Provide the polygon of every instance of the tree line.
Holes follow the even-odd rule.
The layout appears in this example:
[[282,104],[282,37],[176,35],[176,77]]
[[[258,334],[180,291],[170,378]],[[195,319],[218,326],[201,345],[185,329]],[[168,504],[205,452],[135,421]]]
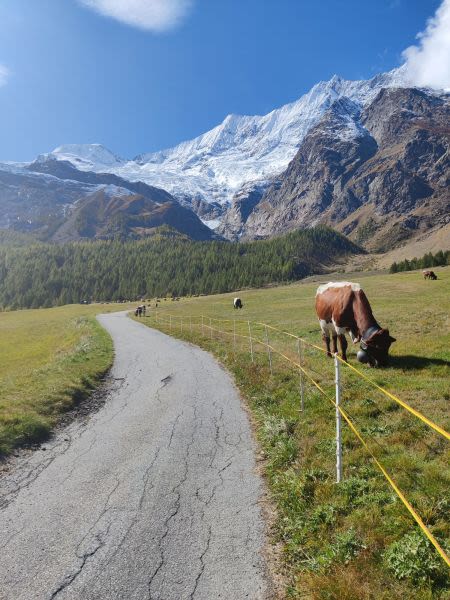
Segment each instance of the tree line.
[[362,251],[344,236],[323,225],[306,231],[297,231],[272,239],[241,243],[234,243],[222,241],[196,242],[168,233],[136,241],[111,240],[70,243],[60,245],[36,242],[24,246],[16,238],[12,244],[4,240],[0,248],[0,308],[6,309],[47,307],[85,301],[117,301],[151,297],[222,293],[248,287],[257,287],[271,283],[297,280],[313,273],[323,272],[325,265],[335,264],[337,258]]
[[445,266],[450,264],[450,250],[444,251],[440,250],[434,255],[430,252],[425,254],[420,258],[414,258],[410,260],[406,259],[400,262],[393,262],[390,267],[390,273],[394,273],[419,269],[428,269],[437,266]]

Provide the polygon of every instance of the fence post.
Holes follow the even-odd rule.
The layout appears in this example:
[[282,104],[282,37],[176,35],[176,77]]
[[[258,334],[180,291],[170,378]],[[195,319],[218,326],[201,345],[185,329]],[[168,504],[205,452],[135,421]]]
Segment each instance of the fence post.
[[267,325],[265,325],[265,334],[266,342],[268,353],[268,355],[270,370],[271,375],[273,375],[272,360],[271,349],[269,344],[269,340],[268,331]]
[[156,309],[155,316],[155,322],[158,323],[158,313]]
[[210,333],[210,337],[211,341],[213,337],[212,324],[212,320],[213,319],[209,318]]
[[250,321],[248,321],[248,325],[250,344],[251,361],[252,363],[254,362],[253,345],[251,329]]
[[235,353],[236,351],[236,321],[234,318],[233,323],[233,349]]
[[336,416],[336,479],[337,483],[340,483],[342,479],[342,449],[341,426],[341,414],[339,410],[340,402],[340,365],[337,354],[336,352],[334,356],[335,368],[335,372]]
[[[299,369],[300,385],[300,396],[301,400],[300,411],[304,412],[304,380],[303,373],[302,369]],[[303,365],[303,345],[300,339],[297,337],[297,350],[299,358],[299,363],[301,367],[305,366]]]
[[204,318],[202,314],[201,319],[201,332],[203,336],[204,334]]
[[190,327],[190,332],[192,335],[192,318],[190,315],[189,319]]

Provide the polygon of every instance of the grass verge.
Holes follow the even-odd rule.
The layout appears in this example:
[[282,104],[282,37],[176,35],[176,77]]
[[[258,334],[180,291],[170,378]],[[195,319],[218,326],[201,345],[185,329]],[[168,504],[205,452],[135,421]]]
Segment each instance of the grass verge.
[[17,311],[0,313],[0,457],[8,455],[15,447],[44,440],[61,415],[88,396],[99,383],[112,364],[113,348],[111,339],[95,320],[95,314],[120,309],[123,305],[73,305],[49,309]]

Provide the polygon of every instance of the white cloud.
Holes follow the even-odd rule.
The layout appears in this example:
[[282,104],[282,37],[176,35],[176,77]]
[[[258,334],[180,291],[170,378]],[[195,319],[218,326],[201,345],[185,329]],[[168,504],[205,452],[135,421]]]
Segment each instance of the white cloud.
[[186,16],[192,4],[193,0],[78,0],[83,4],[92,9],[105,16],[110,17],[127,24],[138,28],[160,32],[171,29],[180,23],[182,19]]
[[6,84],[9,75],[9,71],[4,65],[0,64],[0,86]]
[[419,45],[409,47],[403,52],[403,56],[406,60],[406,69],[407,77],[413,85],[443,89],[450,89],[450,0],[444,0],[434,15],[428,22],[425,31],[418,34]]

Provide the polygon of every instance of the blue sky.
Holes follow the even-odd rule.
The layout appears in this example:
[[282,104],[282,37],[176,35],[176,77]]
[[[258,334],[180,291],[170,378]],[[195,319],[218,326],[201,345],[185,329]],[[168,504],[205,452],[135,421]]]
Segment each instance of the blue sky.
[[[365,78],[402,64],[402,50],[418,42],[415,37],[440,5],[439,0],[3,0],[0,4],[0,160],[28,160],[63,143],[102,143],[117,154],[130,158],[139,153],[162,149],[196,136],[221,122],[228,113],[263,114],[298,97],[318,81],[329,78],[335,73],[350,79]],[[157,13],[162,2],[167,2],[172,15],[145,14],[139,23],[141,2],[155,3]],[[99,13],[94,6],[129,20],[136,16],[137,27]],[[129,12],[121,10],[129,3]]]

